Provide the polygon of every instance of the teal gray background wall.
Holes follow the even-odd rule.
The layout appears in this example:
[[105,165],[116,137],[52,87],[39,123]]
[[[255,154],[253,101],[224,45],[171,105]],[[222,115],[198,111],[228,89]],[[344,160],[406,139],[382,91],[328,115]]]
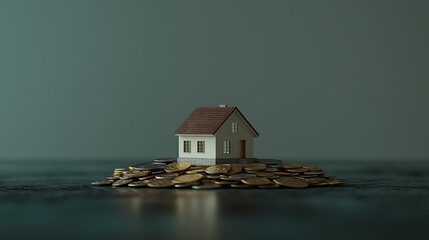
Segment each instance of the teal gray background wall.
[[255,142],[255,155],[261,157],[276,157],[294,159],[429,159],[429,82],[429,27],[429,1],[328,1],[179,1],[13,0],[0,0],[0,159],[28,159],[145,158],[177,155],[177,142],[174,131],[195,107],[225,103],[239,107],[261,135]]

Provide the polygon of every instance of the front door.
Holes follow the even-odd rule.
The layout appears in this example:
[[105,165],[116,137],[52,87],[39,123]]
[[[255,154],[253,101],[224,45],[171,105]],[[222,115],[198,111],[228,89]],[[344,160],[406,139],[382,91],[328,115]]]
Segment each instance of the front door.
[[246,158],[246,140],[240,140],[240,158]]

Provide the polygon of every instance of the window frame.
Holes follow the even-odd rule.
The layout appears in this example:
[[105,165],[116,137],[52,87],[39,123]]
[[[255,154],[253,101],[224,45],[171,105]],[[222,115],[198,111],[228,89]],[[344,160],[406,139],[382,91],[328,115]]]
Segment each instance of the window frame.
[[191,148],[192,144],[191,141],[187,140],[184,140],[183,143],[183,152],[186,153],[191,153]]
[[224,141],[223,142],[223,154],[230,154],[231,150],[231,142],[227,140],[226,140]]
[[205,153],[205,141],[197,141],[197,153]]
[[232,133],[238,133],[238,122],[232,122],[231,129],[232,129]]

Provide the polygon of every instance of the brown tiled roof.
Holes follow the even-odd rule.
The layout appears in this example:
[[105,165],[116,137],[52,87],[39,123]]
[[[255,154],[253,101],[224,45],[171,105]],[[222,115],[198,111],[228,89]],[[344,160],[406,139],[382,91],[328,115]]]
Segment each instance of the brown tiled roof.
[[197,107],[191,114],[176,131],[176,134],[201,134],[214,135],[219,128],[236,109],[240,115],[241,114],[245,121],[247,122],[254,132],[255,137],[259,135],[256,131],[247,120],[236,107]]

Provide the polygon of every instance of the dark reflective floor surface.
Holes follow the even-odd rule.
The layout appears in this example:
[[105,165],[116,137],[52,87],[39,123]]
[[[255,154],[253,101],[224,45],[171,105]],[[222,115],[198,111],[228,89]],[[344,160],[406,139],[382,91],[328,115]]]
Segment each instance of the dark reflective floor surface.
[[142,239],[146,238],[165,239],[429,239],[429,162],[419,161],[379,161],[293,162],[320,166],[327,172],[347,181],[346,185],[339,187],[326,187],[302,189],[230,189],[196,191],[189,189],[140,189],[91,187],[90,181],[103,179],[116,167],[122,167],[137,164],[139,161],[6,161],[0,162],[0,226],[2,239]]

